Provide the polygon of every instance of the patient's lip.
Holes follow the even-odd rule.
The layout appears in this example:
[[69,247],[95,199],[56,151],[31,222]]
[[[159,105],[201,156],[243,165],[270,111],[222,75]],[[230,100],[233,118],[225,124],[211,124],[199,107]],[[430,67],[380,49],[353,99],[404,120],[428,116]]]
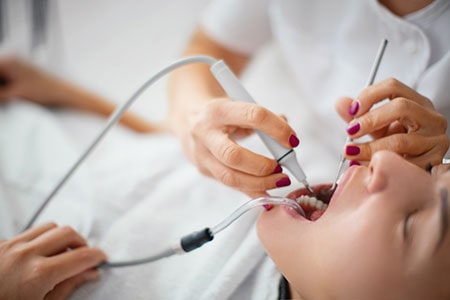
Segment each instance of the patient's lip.
[[330,205],[331,204],[337,201],[342,190],[349,181],[353,176],[354,172],[360,168],[362,167],[360,166],[354,166],[350,168],[340,177],[339,183],[330,201]]
[[300,214],[294,209],[288,206],[282,206],[282,209],[290,216],[297,219],[305,220],[309,221],[309,220]]

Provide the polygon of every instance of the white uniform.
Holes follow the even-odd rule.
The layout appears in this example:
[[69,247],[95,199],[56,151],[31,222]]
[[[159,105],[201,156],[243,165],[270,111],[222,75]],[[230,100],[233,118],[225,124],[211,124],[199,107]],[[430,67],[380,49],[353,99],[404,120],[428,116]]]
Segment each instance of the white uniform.
[[[332,150],[334,155],[329,156],[334,160],[333,169],[345,140],[345,125],[335,112],[334,105],[337,98],[343,96],[355,97],[364,88],[379,45],[383,38],[387,38],[389,42],[375,81],[393,77],[416,89],[432,101],[438,111],[442,113],[450,120],[450,4],[448,0],[437,0],[424,9],[401,18],[393,14],[375,0],[354,1],[250,0],[230,0],[226,1],[214,1],[204,15],[202,25],[211,37],[228,48],[246,54],[254,54],[272,38],[281,50],[283,58],[290,72],[287,78],[293,80],[297,90],[298,100],[286,102],[276,99],[276,103],[264,103],[268,100],[264,96],[256,100],[279,113],[288,114],[288,119],[304,142],[298,149],[299,155],[312,179],[328,179],[321,176],[330,165],[325,165],[321,168],[319,161],[324,161],[328,164],[333,160],[326,160],[327,154],[324,150],[317,156],[317,150],[324,147]],[[312,109],[314,115],[302,116],[305,105]],[[271,79],[270,68],[266,74],[258,74]],[[299,118],[308,118],[307,122],[299,123]],[[265,89],[265,85],[261,84],[256,89]],[[314,166],[308,165],[309,161],[314,161]],[[315,149],[308,149],[308,145],[313,145]]]
[[[376,80],[394,76],[429,97],[441,111],[450,107],[449,88],[444,82],[450,77],[449,35],[437,41],[432,37],[440,29],[442,35],[450,28],[449,1],[440,0],[421,11],[408,17],[408,22],[396,17],[373,0],[359,1],[307,1],[229,0],[213,2],[205,13],[202,24],[211,36],[228,47],[243,53],[253,54],[273,37],[277,40],[284,57],[293,72],[302,99],[293,103],[284,90],[284,80],[290,79],[279,72],[261,74],[256,71],[251,74],[260,77],[253,92],[258,96],[257,101],[287,115],[298,131],[302,140],[298,155],[309,176],[318,181],[331,178],[335,166],[329,167],[330,161],[335,164],[345,138],[345,124],[335,115],[333,102],[340,95],[356,96],[365,84],[380,41],[386,37],[390,42]],[[101,283],[84,287],[74,294],[74,299],[119,298],[146,299],[276,299],[279,273],[258,242],[253,225],[256,214],[251,214],[227,230],[211,244],[185,256],[170,258],[148,266],[113,270],[104,274]],[[110,230],[117,235],[105,236],[100,244],[112,258],[136,257],[152,251],[151,244],[162,245],[176,237],[189,228],[182,225],[200,223],[205,216],[201,211],[213,202],[214,209],[208,210],[210,220],[220,219],[220,213],[228,211],[240,201],[238,194],[211,180],[201,179],[193,168],[178,162],[174,172],[173,163],[167,162],[172,177],[183,176],[189,181],[172,180],[178,188],[176,194],[156,178],[158,188],[151,193],[153,200],[143,202],[123,217],[139,221],[132,227],[118,223]],[[264,97],[268,84],[264,85],[266,77],[281,91],[274,93],[272,101]],[[430,26],[424,30],[409,22],[424,22]],[[179,219],[180,209],[189,217]],[[327,163],[329,170],[316,167]],[[173,209],[167,208],[167,202],[173,203]],[[143,228],[149,228],[147,233],[142,237]],[[179,201],[193,205],[176,205]],[[252,78],[246,78],[252,88]],[[179,198],[183,194],[192,199]],[[220,204],[224,208],[218,213]],[[231,206],[227,199],[233,200]]]
[[[260,80],[270,79],[278,91],[272,95],[274,103],[263,97],[267,91],[267,86],[257,85],[257,100],[287,115],[302,137],[299,154],[308,174],[317,181],[328,170],[317,168],[319,164],[325,165],[338,155],[345,138],[343,121],[338,125],[332,103],[337,97],[343,95],[355,96],[364,86],[380,40],[385,37],[391,41],[377,78],[396,77],[433,99],[439,109],[449,109],[448,86],[442,83],[449,77],[448,35],[442,51],[432,45],[423,30],[390,14],[375,1],[300,1],[229,0],[213,2],[202,23],[212,36],[229,47],[244,53],[253,53],[269,40],[273,33],[294,72],[302,101],[292,102],[283,85],[290,77],[269,69],[272,73],[260,74]],[[112,131],[102,147],[114,151],[106,155],[99,148],[77,174],[78,180],[69,192],[83,200],[83,209],[93,213],[79,221],[84,236],[92,237],[96,245],[105,250],[111,261],[141,257],[155,252],[185,234],[217,223],[247,198],[216,181],[201,176],[195,168],[185,160],[175,138],[155,136],[144,140],[133,137],[116,136]],[[218,235],[212,243],[183,256],[169,258],[149,265],[104,271],[99,281],[85,285],[72,295],[72,299],[276,299],[280,273],[264,252],[256,236],[254,224],[257,214],[254,210]],[[448,22],[449,6],[446,0],[437,0],[433,5],[410,17],[412,22],[429,18],[434,22]],[[15,127],[0,118],[0,124],[4,130],[0,139],[6,139],[1,153],[23,148],[19,143],[30,139],[15,139],[9,134]],[[30,170],[24,160],[22,168],[10,168],[9,184],[19,183],[23,176],[18,170]],[[65,204],[56,200],[40,220],[51,219]],[[23,126],[32,119],[26,115],[14,117]],[[72,161],[71,142],[66,140],[68,161]],[[45,163],[46,152],[40,151],[35,160]],[[115,151],[119,144],[127,146],[127,153]],[[53,181],[48,180],[47,188],[37,192],[43,194],[51,188]],[[73,219],[86,213],[72,209]],[[106,220],[97,220],[98,215],[106,216]],[[322,155],[320,160],[306,159]],[[430,67],[429,55],[435,63]],[[1,161],[4,168],[10,166]],[[16,104],[7,108],[14,110]],[[101,179],[94,182],[90,178]]]

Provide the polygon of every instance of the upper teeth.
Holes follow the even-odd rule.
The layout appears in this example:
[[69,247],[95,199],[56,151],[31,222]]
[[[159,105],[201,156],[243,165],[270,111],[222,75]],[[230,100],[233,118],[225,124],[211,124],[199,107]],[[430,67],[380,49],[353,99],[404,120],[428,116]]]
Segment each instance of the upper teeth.
[[296,198],[296,202],[300,204],[309,204],[309,206],[314,207],[319,210],[327,210],[325,209],[329,206],[328,205],[314,197],[310,197],[305,195],[299,196],[301,197]]

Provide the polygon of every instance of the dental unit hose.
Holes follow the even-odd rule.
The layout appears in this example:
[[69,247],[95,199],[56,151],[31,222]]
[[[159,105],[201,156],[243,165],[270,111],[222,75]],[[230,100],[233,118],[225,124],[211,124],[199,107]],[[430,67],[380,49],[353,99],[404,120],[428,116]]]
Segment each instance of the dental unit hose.
[[[253,103],[255,102],[236,77],[224,62],[205,55],[196,55],[183,58],[170,64],[152,76],[145,82],[140,87],[129,99],[115,110],[109,118],[104,127],[78,159],[60,180],[36,211],[22,231],[29,229],[34,223],[41,213],[51,200],[64,185],[66,182],[83,162],[111,128],[115,124],[119,121],[121,117],[141,94],[150,86],[163,76],[180,67],[188,64],[197,63],[205,63],[210,65],[211,72],[228,95],[232,99]],[[257,131],[258,134],[279,163],[289,169],[299,181],[303,183],[314,196],[314,192],[306,180],[306,176],[297,161],[293,149],[288,149],[284,147],[263,132]]]
[[215,63],[217,59],[207,56],[199,55],[197,56],[192,56],[181,59],[170,64],[152,76],[145,82],[141,86],[127,101],[116,109],[108,119],[105,126],[101,131],[88,146],[86,149],[78,159],[60,180],[31,218],[23,230],[24,231],[30,228],[50,201],[57,193],[76,170],[84,161],[87,157],[112,127],[115,124],[119,121],[121,117],[141,94],[150,86],[163,76],[184,65],[194,63],[205,63],[211,65]]
[[180,241],[172,246],[165,249],[154,255],[144,258],[127,261],[115,262],[106,262],[101,264],[96,268],[104,269],[111,268],[126,267],[150,263],[177,254],[183,254],[194,250],[213,240],[216,235],[230,225],[246,212],[256,207],[266,205],[285,205],[295,210],[301,215],[306,216],[300,205],[294,200],[287,198],[272,196],[267,197],[262,197],[251,200],[245,203],[238,208],[229,216],[215,226],[211,228],[208,227],[198,231],[193,232],[181,238]]
[[[197,63],[205,63],[211,65],[211,71],[229,96],[234,99],[254,103],[251,97],[231,71],[223,61],[219,61],[211,57],[202,55],[196,55],[183,58],[167,66],[152,76],[137,89],[128,100],[116,109],[108,119],[104,127],[75,162],[58,182],[32,216],[26,225],[23,229],[24,232],[31,227],[45,208],[98,144],[115,124],[119,121],[121,117],[146,89],[159,79],[177,68],[188,64]],[[247,211],[255,207],[268,204],[275,205],[285,205],[295,209],[299,214],[306,215],[298,203],[291,199],[279,197],[263,197],[249,201],[241,206],[232,214],[214,227],[201,230],[187,235],[181,239],[180,243],[153,256],[141,259],[122,262],[105,262],[97,267],[102,268],[124,267],[152,262],[178,253],[184,253],[189,252],[200,247],[204,244],[212,240],[216,234],[223,230]],[[290,170],[299,181],[304,183],[311,192],[312,190],[306,180],[306,176],[296,160],[294,149],[288,149],[281,146],[273,139],[259,131],[259,135],[276,159]]]

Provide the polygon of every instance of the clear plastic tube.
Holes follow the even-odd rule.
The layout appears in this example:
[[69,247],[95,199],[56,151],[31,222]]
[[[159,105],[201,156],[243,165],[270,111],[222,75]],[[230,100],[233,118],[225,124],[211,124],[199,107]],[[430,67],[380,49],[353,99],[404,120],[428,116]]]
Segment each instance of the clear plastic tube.
[[268,205],[283,205],[288,206],[296,210],[300,214],[305,215],[304,211],[297,202],[289,198],[273,196],[269,196],[265,197],[262,197],[251,200],[238,207],[234,212],[217,225],[211,228],[206,228],[187,235],[181,239],[181,243],[179,242],[172,246],[165,249],[157,254],[145,258],[116,262],[105,262],[96,267],[100,269],[104,269],[133,266],[150,263],[177,254],[181,254],[189,252],[200,247],[204,244],[211,241],[215,235],[229,226],[241,216],[248,211],[259,206]]
[[269,205],[283,205],[288,206],[296,210],[300,215],[306,216],[304,211],[299,204],[295,201],[291,199],[284,197],[270,196],[262,197],[251,200],[245,203],[238,208],[230,215],[221,222],[215,226],[211,228],[211,233],[213,236],[227,227],[242,215],[249,210],[258,206]]

